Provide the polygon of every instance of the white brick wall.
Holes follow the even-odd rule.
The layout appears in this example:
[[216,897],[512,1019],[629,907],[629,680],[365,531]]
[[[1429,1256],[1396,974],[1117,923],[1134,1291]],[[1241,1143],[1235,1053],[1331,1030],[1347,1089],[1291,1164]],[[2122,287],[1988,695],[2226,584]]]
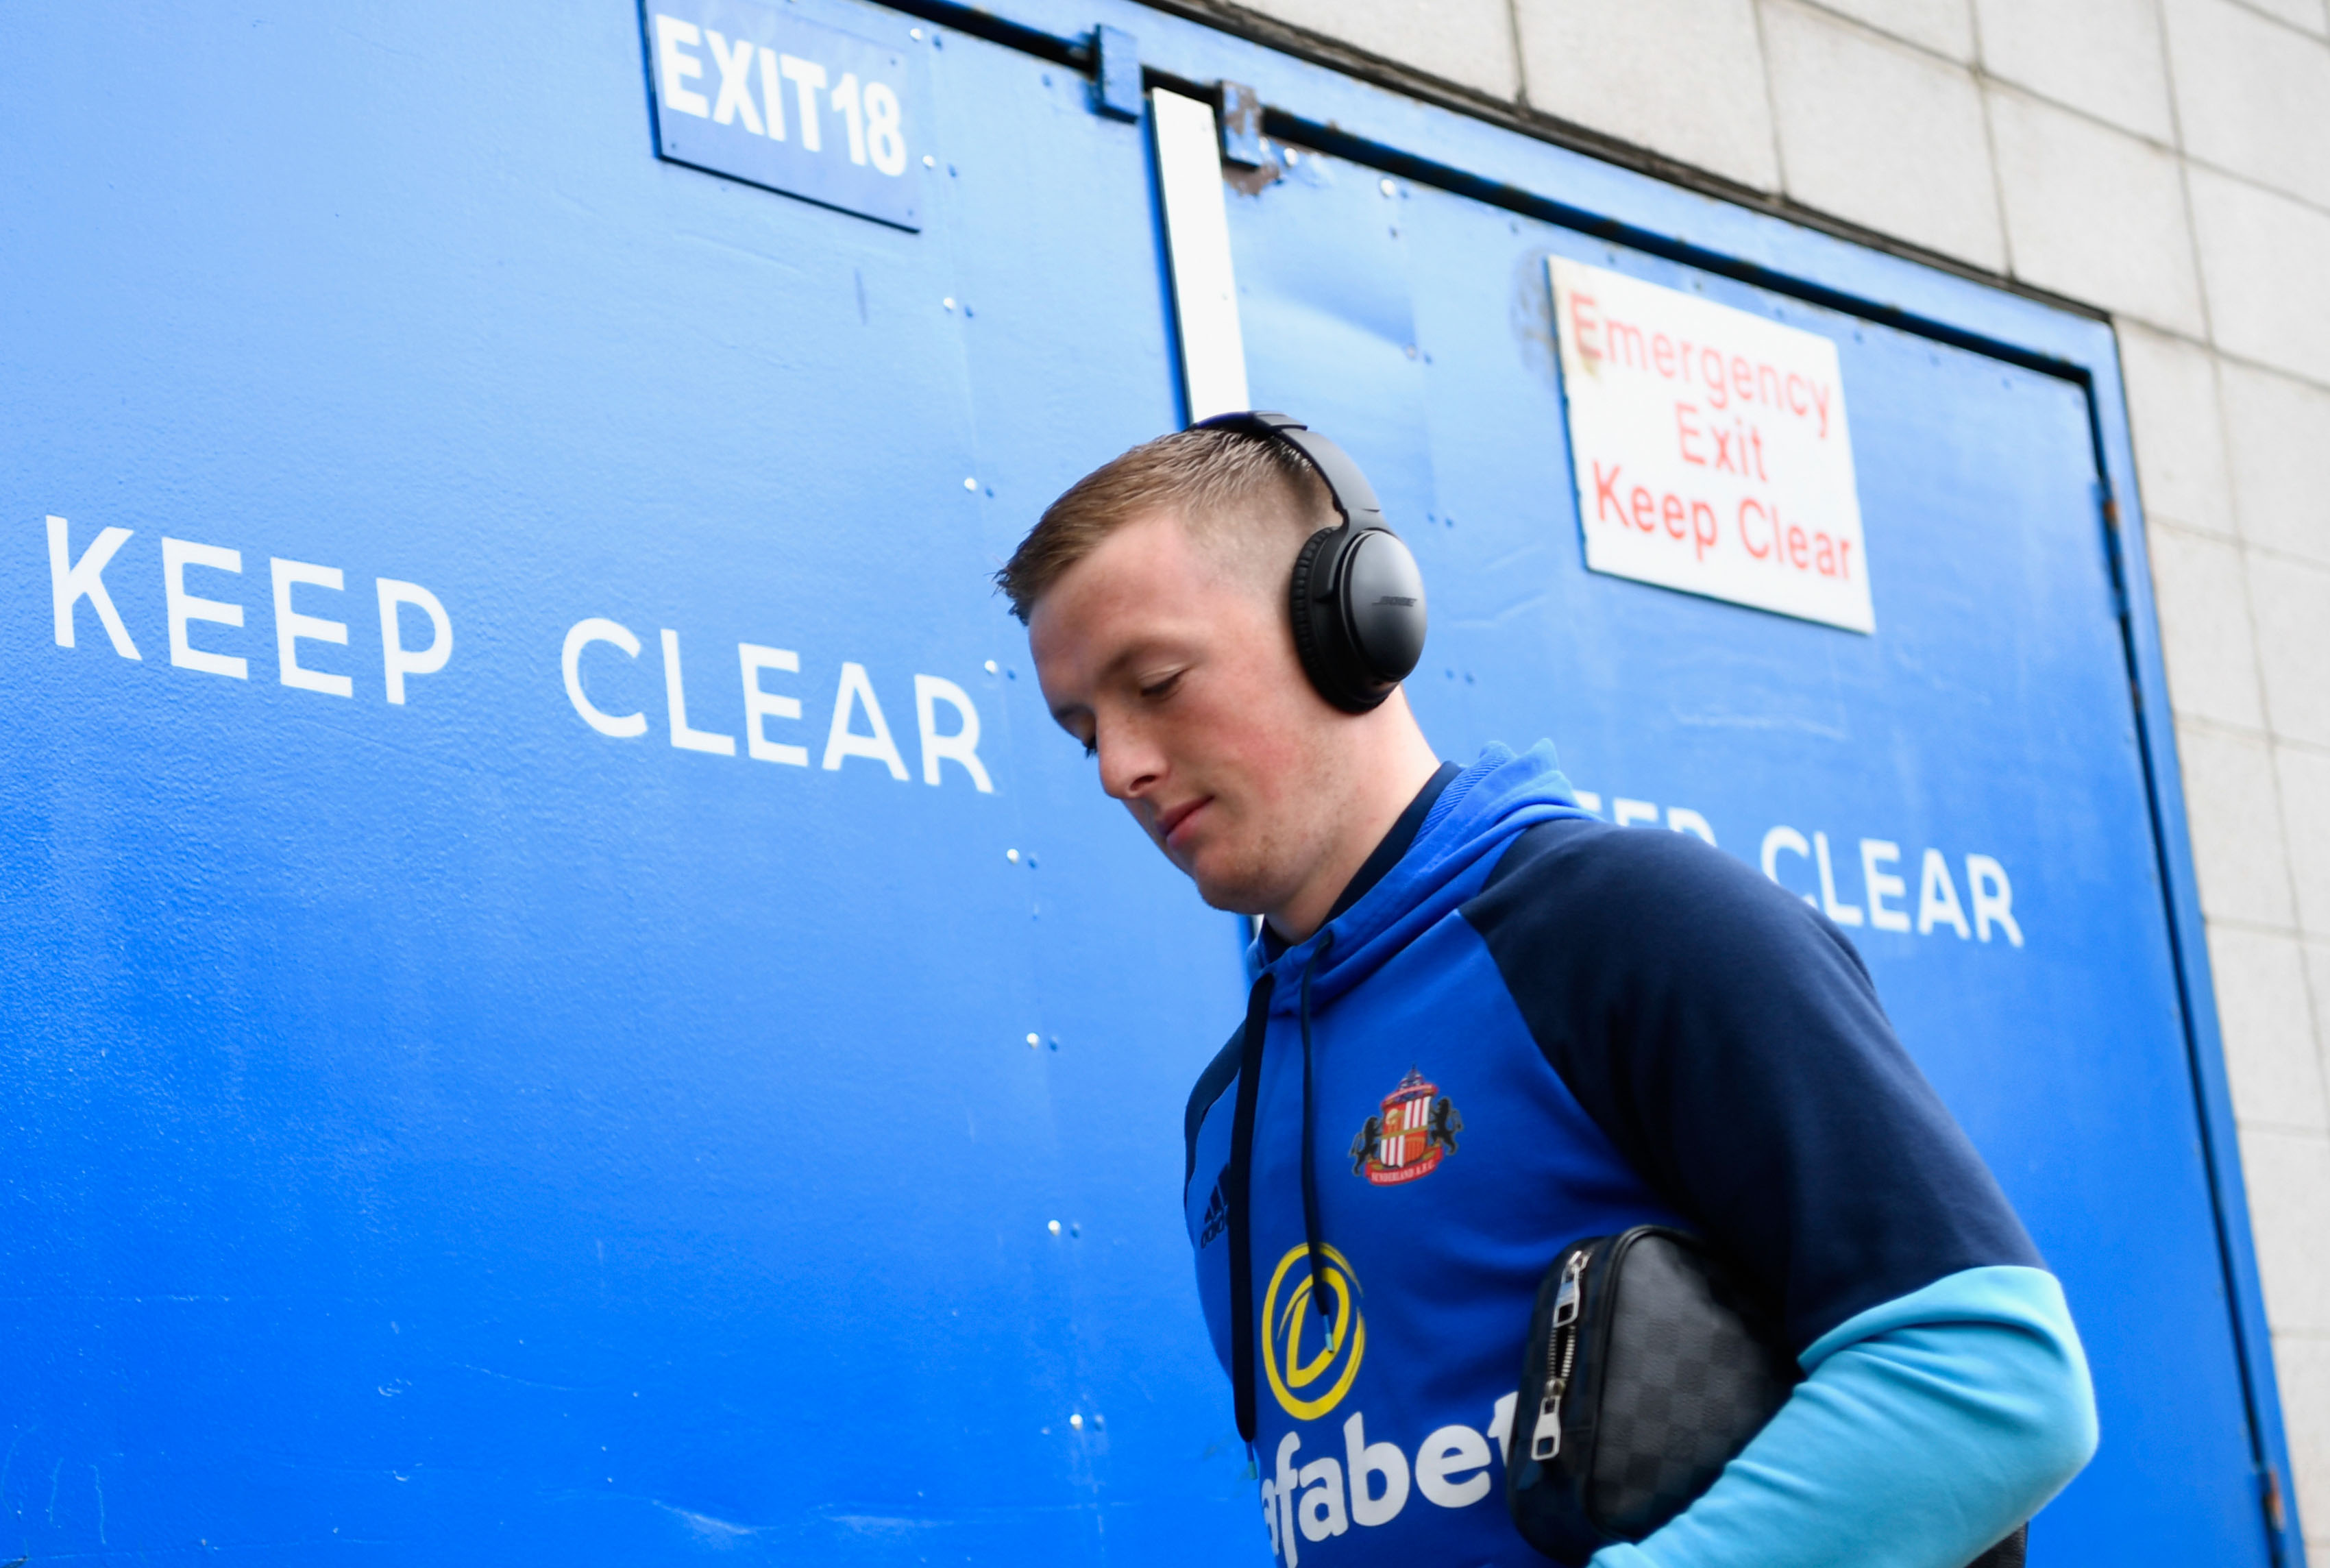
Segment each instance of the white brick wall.
[[2164,143],[2174,139],[2174,125],[2164,39],[2154,0],[1979,0],[1983,65],[1993,77],[2141,137]]
[[2029,281],[2179,331],[2198,334],[2205,318],[2181,167],[2171,151],[2018,90],[1998,87],[1986,95],[2001,199],[2014,271]]
[[2004,266],[2005,244],[1980,86],[1966,68],[1789,0],[1766,0],[1761,7],[1767,42],[1770,90],[1787,192],[1810,204],[1990,269]]
[[1624,6],[1580,4],[1576,0],[1513,0],[1529,100],[1538,109],[1651,147],[1761,190],[1776,189],[1780,182],[1753,0],[1631,0]]
[[2119,331],[2204,910],[2299,1498],[2313,1561],[2330,1568],[2330,0],[1241,0],[1244,5],[1420,71],[1611,136],[1749,187],[2112,311]]

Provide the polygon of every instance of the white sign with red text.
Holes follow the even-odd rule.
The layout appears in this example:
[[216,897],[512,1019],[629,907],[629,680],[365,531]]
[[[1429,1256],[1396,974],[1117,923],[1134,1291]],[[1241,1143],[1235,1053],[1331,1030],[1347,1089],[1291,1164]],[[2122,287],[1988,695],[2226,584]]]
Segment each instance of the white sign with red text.
[[1577,488],[1589,568],[1868,633],[1875,626],[1838,355],[1831,339],[1687,293],[1559,258],[1549,260]]

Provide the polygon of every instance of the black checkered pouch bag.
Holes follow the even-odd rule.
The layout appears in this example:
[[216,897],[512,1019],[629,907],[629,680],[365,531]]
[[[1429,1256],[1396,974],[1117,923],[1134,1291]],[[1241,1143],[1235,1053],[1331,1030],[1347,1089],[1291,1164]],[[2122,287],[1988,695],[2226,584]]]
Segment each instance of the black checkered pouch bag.
[[[1508,1506],[1520,1532],[1539,1551],[1558,1561],[1579,1565],[1606,1544],[1642,1540],[1697,1499],[1780,1408],[1802,1375],[1769,1315],[1698,1239],[1670,1228],[1648,1226],[1573,1243],[1558,1258],[1539,1288],[1531,1321],[1506,1477]],[[1971,1568],[2023,1568],[2026,1529],[2021,1528],[1976,1560]]]

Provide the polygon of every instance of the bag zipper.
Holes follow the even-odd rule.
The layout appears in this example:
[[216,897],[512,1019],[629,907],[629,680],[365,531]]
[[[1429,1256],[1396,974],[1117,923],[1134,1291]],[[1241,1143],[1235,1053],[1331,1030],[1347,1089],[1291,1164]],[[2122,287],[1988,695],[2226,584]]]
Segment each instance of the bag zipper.
[[1548,1345],[1547,1381],[1531,1439],[1531,1459],[1541,1462],[1558,1456],[1560,1446],[1560,1407],[1574,1364],[1584,1276],[1588,1262],[1587,1253],[1582,1250],[1571,1256],[1564,1269],[1554,1307]]

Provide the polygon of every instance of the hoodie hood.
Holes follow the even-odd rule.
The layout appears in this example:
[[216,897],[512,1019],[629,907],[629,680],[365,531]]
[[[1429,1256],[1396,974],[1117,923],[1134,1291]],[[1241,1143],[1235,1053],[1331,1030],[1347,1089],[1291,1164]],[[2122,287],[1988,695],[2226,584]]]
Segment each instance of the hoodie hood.
[[1520,832],[1546,821],[1592,816],[1577,803],[1549,741],[1541,741],[1522,753],[1492,742],[1473,764],[1444,786],[1404,856],[1353,906],[1303,942],[1268,960],[1258,936],[1246,955],[1249,984],[1266,972],[1277,976],[1270,1011],[1289,1013],[1297,1007],[1302,973],[1331,933],[1332,947],[1311,973],[1312,1007],[1324,1007],[1362,981],[1477,889],[1479,876]]

